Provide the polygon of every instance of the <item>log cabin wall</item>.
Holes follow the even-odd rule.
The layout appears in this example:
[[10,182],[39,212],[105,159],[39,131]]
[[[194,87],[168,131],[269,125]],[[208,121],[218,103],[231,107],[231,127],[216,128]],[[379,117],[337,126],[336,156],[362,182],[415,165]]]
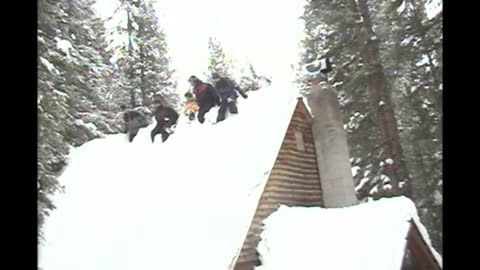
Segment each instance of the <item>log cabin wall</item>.
[[236,265],[235,270],[253,269],[254,264],[258,264],[259,260],[256,248],[260,240],[260,235],[262,231],[262,223],[265,218],[274,211],[282,204],[290,206],[323,206],[321,186],[311,126],[311,116],[300,99],[296,107],[272,170],[261,197],[238,259]]

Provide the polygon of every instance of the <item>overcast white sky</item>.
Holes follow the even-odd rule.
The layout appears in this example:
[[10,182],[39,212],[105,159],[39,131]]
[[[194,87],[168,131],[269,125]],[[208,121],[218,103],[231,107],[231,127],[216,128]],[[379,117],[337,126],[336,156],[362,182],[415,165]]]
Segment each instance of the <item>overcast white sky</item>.
[[[303,13],[303,8],[306,3],[305,0],[204,0],[157,0],[157,15],[166,34],[169,48],[169,54],[172,59],[172,67],[176,69],[176,75],[179,80],[179,92],[183,92],[189,86],[187,82],[188,77],[193,74],[202,77],[208,66],[208,37],[216,37],[223,46],[227,56],[231,58],[239,69],[245,67],[249,60],[260,75],[273,76],[275,80],[283,80],[288,81],[294,78],[292,66],[297,64],[299,59],[299,46],[304,37],[304,24],[299,18]],[[114,11],[117,0],[98,0],[96,6],[99,13],[104,16],[108,16]],[[429,19],[444,8],[441,0],[429,0],[426,5]]]
[[[201,1],[195,0],[157,0],[157,14],[166,34],[173,66],[178,72],[179,88],[189,87],[186,81],[190,75],[195,74],[200,77],[207,70],[208,62],[208,40],[210,36],[217,38],[223,46],[227,56],[231,58],[239,66],[245,65],[250,60],[259,74],[282,78],[293,78],[293,71],[291,65],[295,65],[298,61],[299,46],[303,36],[303,23],[298,19],[302,14],[305,1],[299,0],[261,0],[205,0]],[[111,14],[115,7],[116,0],[99,0],[96,6],[100,14],[105,15]]]

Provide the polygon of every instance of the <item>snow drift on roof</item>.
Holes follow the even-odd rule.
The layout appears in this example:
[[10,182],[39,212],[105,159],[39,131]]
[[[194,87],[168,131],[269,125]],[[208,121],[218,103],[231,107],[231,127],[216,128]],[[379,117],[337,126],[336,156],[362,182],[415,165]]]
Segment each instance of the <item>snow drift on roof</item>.
[[282,206],[265,220],[265,229],[261,235],[262,239],[257,248],[263,264],[255,270],[271,270],[296,269],[300,270],[319,269],[366,270],[378,270],[401,269],[406,242],[406,238],[410,225],[410,219],[414,220],[438,262],[442,266],[442,259],[432,248],[424,227],[419,221],[416,209],[412,201],[404,196],[394,198],[384,198],[376,201],[345,208],[295,207]]
[[[275,160],[297,101],[297,94],[291,85],[274,83],[270,87],[249,93],[248,99],[238,98],[239,114],[228,117],[225,121],[215,125],[209,124],[189,123],[182,114],[174,134],[162,145],[159,135],[153,145],[150,140],[150,132],[154,125],[141,129],[133,142],[129,143],[125,134],[108,135],[104,138],[91,141],[71,151],[69,164],[58,181],[66,187],[66,193],[55,196],[57,208],[45,221],[45,232],[46,244],[39,249],[39,266],[44,270],[96,270],[203,269],[224,270],[228,268],[241,247],[265,184]],[[215,119],[218,111],[216,107],[207,114],[207,119]]]

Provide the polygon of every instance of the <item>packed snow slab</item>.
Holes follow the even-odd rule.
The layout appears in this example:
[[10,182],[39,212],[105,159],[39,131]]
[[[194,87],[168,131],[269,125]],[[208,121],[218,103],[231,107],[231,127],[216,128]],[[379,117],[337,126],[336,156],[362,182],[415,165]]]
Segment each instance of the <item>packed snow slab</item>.
[[261,235],[262,239],[257,249],[260,254],[262,265],[255,270],[271,270],[296,269],[301,270],[322,269],[361,270],[378,270],[401,269],[406,243],[406,239],[412,218],[441,266],[443,261],[440,256],[432,247],[424,226],[420,223],[414,203],[406,197],[397,197],[395,198],[387,198],[350,207],[342,208],[298,207],[290,207],[283,205],[264,221],[265,229]]

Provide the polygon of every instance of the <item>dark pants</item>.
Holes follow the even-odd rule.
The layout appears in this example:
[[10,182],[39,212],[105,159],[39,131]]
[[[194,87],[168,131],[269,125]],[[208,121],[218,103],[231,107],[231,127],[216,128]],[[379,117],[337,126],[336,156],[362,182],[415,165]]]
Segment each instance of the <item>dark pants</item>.
[[145,127],[145,126],[141,121],[139,118],[135,118],[127,122],[127,130],[129,137],[129,142],[132,142],[141,127]]
[[157,124],[153,130],[151,132],[151,136],[152,144],[154,141],[154,137],[158,134],[160,133],[162,138],[162,142],[165,142],[171,134],[166,131],[166,128],[168,128],[172,126],[176,123],[177,119],[178,118],[172,118],[174,119],[170,119],[167,121],[157,122]]
[[195,119],[195,112],[191,112],[188,114],[188,118],[191,122],[192,121]]
[[129,131],[129,142],[132,142],[136,135],[137,135],[138,131],[138,129],[134,131]]
[[205,119],[204,117],[207,112],[215,105],[212,104],[206,104],[208,105],[200,106],[198,113],[198,117],[197,115],[198,120],[200,123],[204,123]]
[[236,105],[236,98],[232,99],[234,100],[230,102],[227,102],[227,98],[223,98],[221,102],[220,107],[218,111],[217,122],[223,121],[226,117],[226,114],[227,108],[231,114],[236,114],[238,113],[238,109]]

